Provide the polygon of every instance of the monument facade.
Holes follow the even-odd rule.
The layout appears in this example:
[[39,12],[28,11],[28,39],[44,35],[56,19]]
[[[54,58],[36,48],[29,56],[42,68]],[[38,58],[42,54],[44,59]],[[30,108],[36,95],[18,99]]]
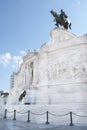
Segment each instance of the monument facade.
[[[8,109],[12,108],[12,106],[19,106],[28,104],[30,106],[40,105],[44,105],[44,106],[48,105],[47,110],[56,110],[65,112],[69,111],[73,111],[85,113],[87,114],[87,97],[86,99],[87,93],[87,34],[81,36],[77,36],[71,33],[64,29],[62,29],[54,28],[50,33],[51,38],[49,42],[44,44],[41,46],[39,51],[29,52],[27,54],[24,58],[20,68],[18,72],[14,74],[14,87],[10,89],[8,100],[6,107]],[[52,107],[52,106],[56,106],[57,107]]]
[[[26,91],[26,95],[29,95],[31,100],[35,100],[34,101],[33,103],[37,104],[38,103],[44,103],[49,104],[49,101],[52,105],[53,104],[61,102],[86,102],[86,97],[85,99],[87,88],[87,64],[87,53],[86,49],[87,45],[87,35],[80,36],[78,37],[75,35],[63,29],[59,29],[55,28],[57,29],[52,30],[50,36],[51,34],[51,39],[48,44],[43,44],[40,48],[40,52],[28,52],[28,54],[24,57],[23,62],[19,70],[15,75],[14,82],[14,86],[10,91],[9,100],[8,98],[8,103],[16,103],[16,104],[20,103],[19,98],[25,89]],[[29,96],[28,99],[29,101]],[[30,102],[32,105],[31,101]]]

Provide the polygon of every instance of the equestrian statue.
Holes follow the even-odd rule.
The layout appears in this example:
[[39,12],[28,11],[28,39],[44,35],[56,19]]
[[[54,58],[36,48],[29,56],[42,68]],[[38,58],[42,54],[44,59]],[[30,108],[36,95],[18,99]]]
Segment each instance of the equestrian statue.
[[71,29],[71,23],[69,19],[68,18],[68,17],[65,12],[61,9],[61,13],[59,14],[58,15],[55,11],[51,10],[50,13],[53,15],[54,19],[54,23],[55,22],[57,23],[55,24],[58,28],[60,26],[58,25],[62,26],[66,29]]

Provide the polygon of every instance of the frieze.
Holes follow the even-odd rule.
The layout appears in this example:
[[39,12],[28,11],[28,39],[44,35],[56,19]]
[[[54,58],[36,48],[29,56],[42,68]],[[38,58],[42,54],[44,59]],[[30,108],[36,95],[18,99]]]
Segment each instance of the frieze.
[[65,78],[63,79],[72,78],[78,78],[87,77],[87,53],[83,54],[81,54],[77,55],[76,53],[75,58],[74,60],[73,55],[68,57],[66,60],[66,58],[59,62],[60,61],[56,61],[56,63],[52,63],[49,65],[48,66],[48,79],[51,80],[56,80],[61,79]]

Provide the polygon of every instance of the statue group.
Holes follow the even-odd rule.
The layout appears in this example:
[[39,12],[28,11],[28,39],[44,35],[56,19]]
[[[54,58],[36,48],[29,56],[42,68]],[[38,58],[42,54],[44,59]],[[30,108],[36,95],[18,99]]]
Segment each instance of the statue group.
[[67,28],[71,29],[71,23],[69,19],[68,18],[68,17],[65,12],[61,9],[61,13],[59,14],[58,15],[55,11],[51,10],[50,13],[52,14],[55,19],[53,20],[57,23],[55,24],[58,28],[59,26],[59,25],[64,27],[65,29],[69,29]]

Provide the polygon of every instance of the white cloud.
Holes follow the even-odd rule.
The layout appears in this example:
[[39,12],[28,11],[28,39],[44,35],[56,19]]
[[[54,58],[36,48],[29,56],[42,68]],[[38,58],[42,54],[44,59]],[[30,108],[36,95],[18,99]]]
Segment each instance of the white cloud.
[[22,62],[23,61],[21,56],[13,56],[13,59],[15,63]]
[[21,51],[20,50],[19,55],[12,55],[12,54],[8,52],[0,55],[0,64],[4,67],[8,67],[9,66],[13,71],[17,71],[20,67],[20,66],[23,61],[23,56],[26,55],[25,51]]
[[6,58],[10,60],[11,58],[11,54],[10,53],[6,53],[5,56]]
[[80,3],[82,2],[78,1],[78,5],[82,4]]
[[8,51],[7,53],[0,55],[0,63],[3,64],[4,67],[8,66],[10,64],[11,56],[11,55]]
[[22,62],[23,62],[23,58],[20,56],[13,56],[13,61],[15,64],[15,66],[19,68]]
[[25,55],[26,53],[26,52],[22,50],[23,51],[18,52],[22,55]]

